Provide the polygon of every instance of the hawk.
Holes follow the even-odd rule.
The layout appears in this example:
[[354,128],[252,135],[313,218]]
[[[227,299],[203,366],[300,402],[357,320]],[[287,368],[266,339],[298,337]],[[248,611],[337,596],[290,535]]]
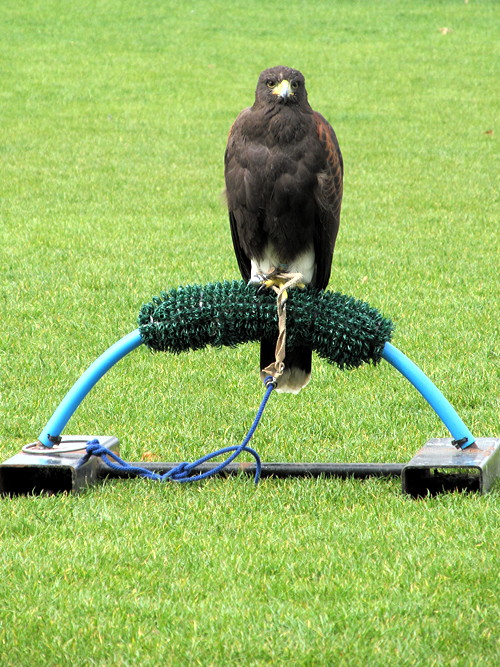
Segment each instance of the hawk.
[[[232,240],[240,272],[245,281],[261,282],[276,272],[301,273],[305,284],[324,289],[329,282],[333,252],[339,226],[343,184],[343,160],[334,130],[322,115],[312,109],[308,101],[304,77],[300,71],[281,66],[264,70],[259,76],[253,105],[240,113],[230,129],[225,156],[225,184]],[[311,370],[311,349],[306,347],[297,347],[285,353],[285,373],[278,380],[277,391],[296,393],[309,382]],[[263,339],[261,343],[260,365],[262,370],[274,361],[276,339]]]

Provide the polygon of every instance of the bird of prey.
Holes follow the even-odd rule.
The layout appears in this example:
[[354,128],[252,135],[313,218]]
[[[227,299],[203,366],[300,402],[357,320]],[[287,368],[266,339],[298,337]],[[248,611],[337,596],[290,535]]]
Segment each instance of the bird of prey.
[[[301,273],[305,284],[324,289],[329,282],[333,251],[339,226],[343,184],[343,160],[334,130],[321,114],[313,110],[309,104],[303,74],[297,70],[280,66],[263,70],[259,77],[253,105],[240,113],[230,129],[225,156],[225,184],[232,239],[239,268],[244,281],[259,282],[277,272]],[[311,364],[311,349],[306,347],[297,347],[286,351],[284,373],[278,380],[277,391],[296,393],[310,380]],[[263,339],[261,343],[260,363],[262,370],[274,361],[276,339]]]

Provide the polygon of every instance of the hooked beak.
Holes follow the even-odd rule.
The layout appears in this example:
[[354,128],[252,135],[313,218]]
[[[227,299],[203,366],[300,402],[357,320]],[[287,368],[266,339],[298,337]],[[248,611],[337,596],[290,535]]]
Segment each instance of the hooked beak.
[[282,80],[273,90],[273,94],[280,96],[283,100],[294,94],[291,89],[290,81],[286,80]]

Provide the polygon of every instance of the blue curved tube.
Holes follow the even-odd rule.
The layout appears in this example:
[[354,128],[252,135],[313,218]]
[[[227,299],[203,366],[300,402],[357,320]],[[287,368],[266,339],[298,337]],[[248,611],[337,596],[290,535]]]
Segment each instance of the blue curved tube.
[[[136,329],[113,345],[96,360],[79,379],[65,396],[38,438],[41,443],[48,447],[53,447],[54,443],[51,439],[59,437],[71,417],[87,394],[110,368],[125,356],[143,343],[139,330]],[[474,438],[449,402],[417,365],[390,343],[386,343],[381,356],[398,370],[420,393],[438,415],[463,450],[475,442]]]
[[382,357],[402,373],[419,392],[434,410],[457,442],[461,442],[460,447],[464,449],[474,443],[475,439],[465,425],[449,402],[419,367],[395,347],[390,343],[386,343],[382,352]]
[[38,438],[41,443],[48,447],[52,447],[54,443],[49,439],[49,435],[56,438],[60,436],[70,418],[88,393],[108,370],[122,358],[142,344],[142,340],[138,328],[131,333],[125,336],[103,353],[84,373],[65,396]]

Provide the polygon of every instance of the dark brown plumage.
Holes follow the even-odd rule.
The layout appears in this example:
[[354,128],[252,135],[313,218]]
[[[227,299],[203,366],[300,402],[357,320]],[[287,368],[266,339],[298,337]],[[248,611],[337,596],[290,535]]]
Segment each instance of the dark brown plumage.
[[[302,273],[305,283],[325,289],[329,281],[334,247],[339,225],[343,182],[343,162],[335,133],[327,121],[309,106],[303,75],[299,71],[285,67],[275,67],[261,72],[257,85],[254,104],[240,113],[230,130],[225,157],[226,192],[233,245],[242,277],[256,282],[274,269]],[[311,352],[308,348],[297,348],[286,353],[286,372],[277,385],[283,391],[296,392],[310,380]],[[261,343],[261,369],[274,361],[275,340],[266,340]]]

